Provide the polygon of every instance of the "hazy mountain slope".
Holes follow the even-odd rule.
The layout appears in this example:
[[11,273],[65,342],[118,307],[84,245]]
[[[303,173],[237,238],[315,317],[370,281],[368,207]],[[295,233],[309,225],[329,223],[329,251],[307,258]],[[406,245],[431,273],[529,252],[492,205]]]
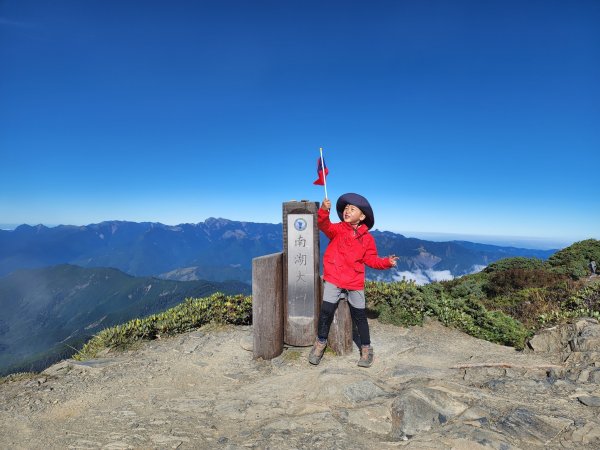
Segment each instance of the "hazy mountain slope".
[[89,269],[70,265],[61,265],[40,269],[20,270],[0,279],[0,307],[2,311],[0,322],[0,374],[16,365],[24,369],[36,368],[73,353],[73,349],[92,335],[105,327],[124,322],[132,318],[146,316],[176,305],[188,297],[203,297],[218,291],[230,294],[249,293],[251,286],[238,282],[221,283],[201,281],[179,282],[146,277],[137,279],[116,269],[98,268]]

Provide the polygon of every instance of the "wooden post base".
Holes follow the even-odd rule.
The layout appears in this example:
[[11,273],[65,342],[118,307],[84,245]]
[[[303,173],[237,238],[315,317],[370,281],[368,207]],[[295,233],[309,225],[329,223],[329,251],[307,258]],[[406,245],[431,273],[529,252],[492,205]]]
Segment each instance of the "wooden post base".
[[272,359],[278,356],[283,352],[284,338],[283,289],[283,253],[282,252],[255,258],[252,262],[252,303],[253,325],[253,354],[254,358]]
[[338,304],[330,330],[328,338],[328,346],[338,355],[347,355],[352,353],[352,347],[353,343],[352,336],[352,321],[349,306],[347,300],[341,299]]

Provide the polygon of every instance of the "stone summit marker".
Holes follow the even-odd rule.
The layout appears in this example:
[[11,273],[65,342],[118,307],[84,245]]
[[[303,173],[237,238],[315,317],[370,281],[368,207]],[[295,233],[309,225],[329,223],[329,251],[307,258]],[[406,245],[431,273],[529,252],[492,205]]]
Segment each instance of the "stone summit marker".
[[319,205],[317,202],[301,201],[292,201],[283,203],[283,217],[284,265],[284,342],[289,345],[298,346],[305,346],[312,345],[316,331],[320,301],[319,252],[319,234],[316,217]]

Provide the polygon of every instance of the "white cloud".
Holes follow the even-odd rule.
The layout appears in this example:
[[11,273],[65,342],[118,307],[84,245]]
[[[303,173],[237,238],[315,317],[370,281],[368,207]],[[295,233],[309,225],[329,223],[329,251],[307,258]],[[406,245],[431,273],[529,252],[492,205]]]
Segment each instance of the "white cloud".
[[485,265],[475,265],[471,268],[471,272],[468,273],[471,274],[472,274],[480,272],[488,266]]
[[429,269],[425,271],[426,275],[428,276],[431,281],[445,281],[452,280],[454,277],[449,270],[437,271]]
[[406,281],[412,280],[418,285],[422,285],[427,284],[432,282],[452,280],[454,278],[449,270],[437,271],[431,269],[425,270],[420,270],[420,269],[412,272],[408,271],[396,271],[392,276],[395,281],[408,280]]
[[[412,271],[395,271],[392,275],[392,279],[395,281],[400,281],[404,280],[408,281],[412,280],[418,285],[424,285],[432,282],[447,281],[451,280],[455,278],[452,274],[450,270],[444,270],[438,271],[430,269],[425,270],[419,269]],[[480,272],[487,266],[485,265],[473,265],[470,272],[467,274],[472,274]]]
[[409,281],[411,280],[416,282],[416,284],[421,285],[426,284],[430,282],[424,274],[420,270],[414,273],[407,271],[401,272],[397,272],[391,277],[396,281],[403,281],[401,280]]

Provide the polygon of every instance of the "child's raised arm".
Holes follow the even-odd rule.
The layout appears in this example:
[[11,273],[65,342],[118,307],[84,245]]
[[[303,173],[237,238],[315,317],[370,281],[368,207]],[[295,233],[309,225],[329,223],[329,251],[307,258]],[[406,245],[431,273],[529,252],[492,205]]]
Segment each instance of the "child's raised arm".
[[318,212],[318,228],[331,240],[337,233],[336,229],[339,224],[332,224],[329,218],[329,214],[331,206],[331,201],[326,198],[323,201],[322,205]]

